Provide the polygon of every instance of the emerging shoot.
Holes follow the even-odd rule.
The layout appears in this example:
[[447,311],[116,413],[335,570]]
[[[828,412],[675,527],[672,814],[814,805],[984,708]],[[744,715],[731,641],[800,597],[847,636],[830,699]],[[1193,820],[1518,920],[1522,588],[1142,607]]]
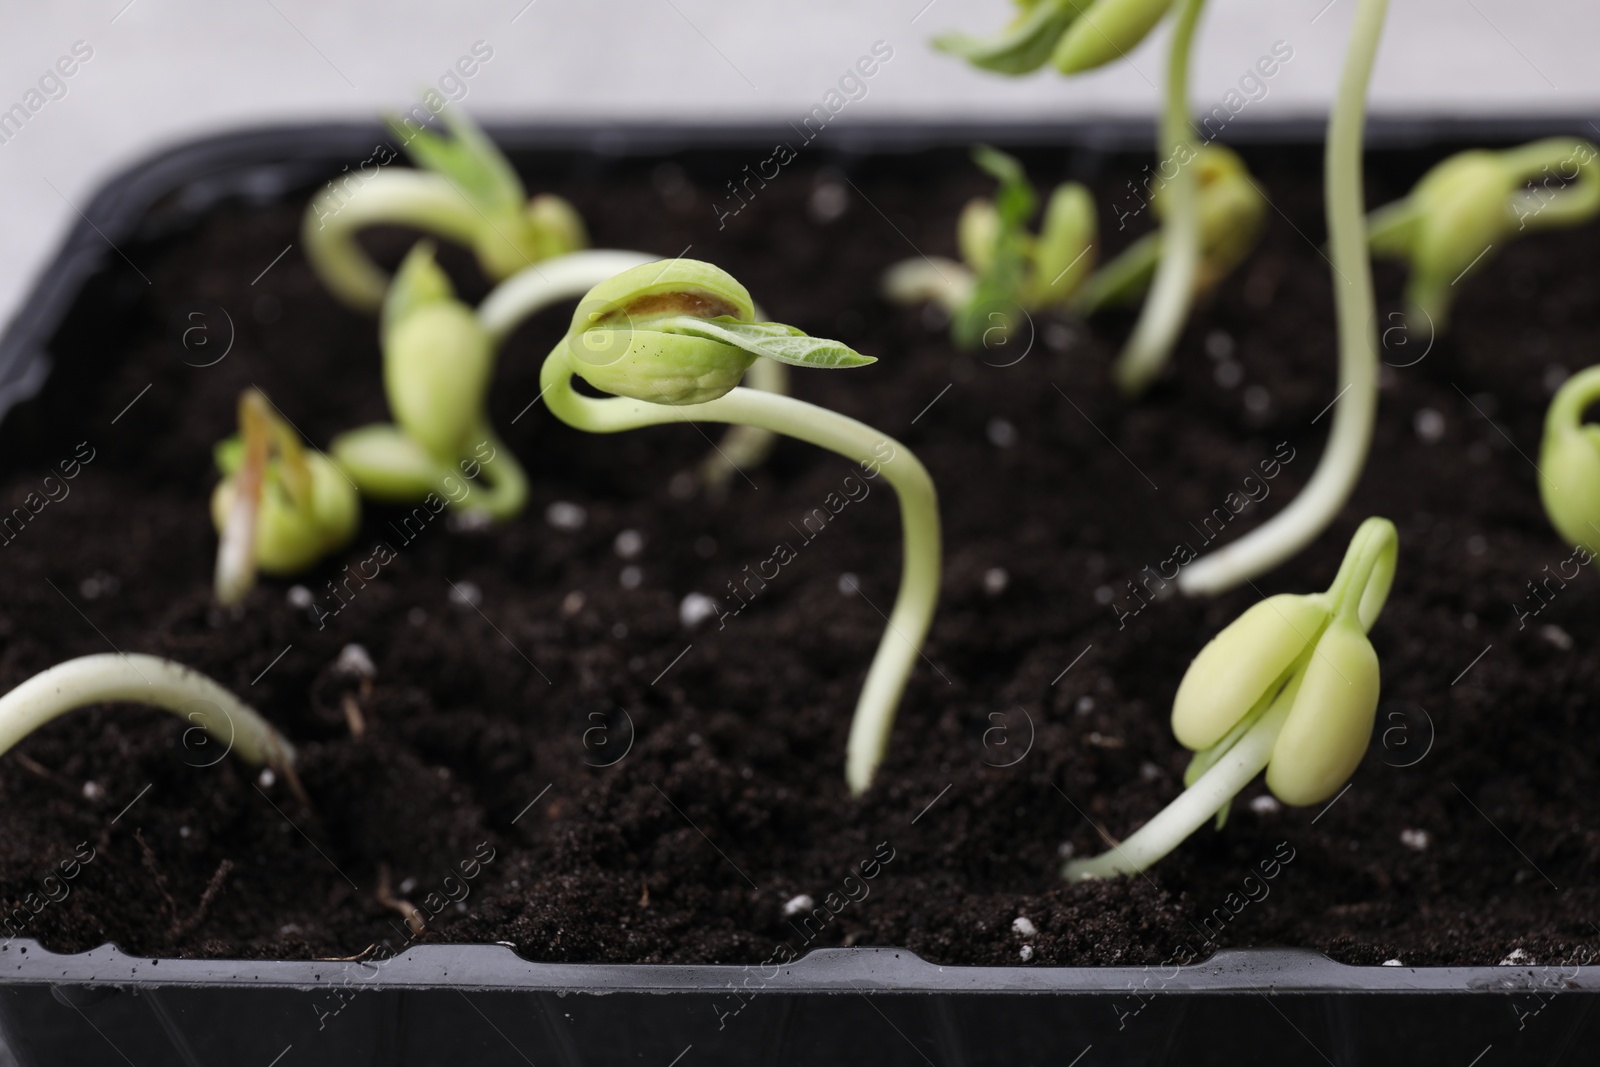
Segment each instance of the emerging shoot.
[[1373,254],[1407,261],[1410,271],[1406,295],[1414,320],[1431,322],[1433,330],[1445,329],[1457,283],[1480,267],[1498,250],[1527,230],[1576,226],[1600,215],[1600,149],[1585,139],[1552,138],[1501,151],[1468,150],[1443,161],[1428,171],[1407,197],[1373,212],[1367,223],[1370,246]]
[[1166,364],[1186,320],[1195,289],[1202,248],[1195,163],[1200,149],[1194,144],[1188,106],[1188,69],[1192,42],[1204,0],[1019,0],[1020,11],[1008,29],[992,39],[952,33],[934,40],[935,47],[961,56],[982,69],[1013,75],[1031,73],[1049,60],[1064,74],[1076,74],[1108,63],[1136,47],[1170,9],[1175,10],[1175,25],[1168,58],[1164,102],[1157,145],[1162,175],[1171,167],[1160,241],[1152,250],[1160,253],[1143,311],[1112,372],[1126,393],[1140,394]]
[[[1198,211],[1200,226],[1200,257],[1194,281],[1193,298],[1204,298],[1248,256],[1259,239],[1264,226],[1268,204],[1242,160],[1233,151],[1218,143],[1200,146],[1195,163],[1198,176]],[[1162,233],[1154,232],[1140,238],[1087,279],[1072,302],[1075,309],[1085,317],[1108,307],[1133,303],[1147,291],[1161,258]],[[1165,218],[1167,199],[1165,185],[1152,192],[1151,205],[1158,218]]]
[[1177,740],[1195,753],[1185,777],[1186,790],[1138,831],[1100,856],[1066,863],[1062,875],[1070,880],[1124,875],[1147,870],[1215,815],[1220,829],[1230,802],[1264,768],[1267,786],[1285,805],[1315,805],[1333,797],[1359,764],[1371,738],[1379,695],[1379,664],[1366,635],[1385,605],[1396,567],[1397,535],[1391,521],[1371,517],[1358,528],[1334,582],[1324,594],[1270,596],[1245,612],[1202,649],[1187,670],[1173,702],[1172,723]]
[[220,535],[214,582],[216,600],[223,605],[238,604],[253,585],[258,570],[274,575],[298,574],[354,537],[359,521],[359,497],[356,490],[326,455],[303,445],[296,430],[278,416],[263,393],[251,387],[242,394],[239,403],[239,433],[215,446],[215,461],[223,476],[211,496],[210,509],[213,522]]
[[90,705],[117,702],[136,703],[158,708],[179,716],[223,746],[223,754],[232,753],[250,765],[265,765],[283,776],[300,799],[305,797],[295,772],[296,754],[292,745],[258,713],[207,676],[173,661],[148,655],[107,653],[86,656],[63,662],[23,682],[0,699],[0,754],[9,750],[34,731],[67,712]]
[[476,125],[452,108],[440,115],[450,136],[392,118],[388,123],[420,170],[385,169],[362,177],[357,186],[325,190],[310,202],[301,229],[307,256],[320,278],[339,299],[357,310],[376,311],[382,303],[389,281],[387,274],[373,263],[356,240],[360,230],[377,225],[407,225],[471,247],[486,275],[498,281],[530,265],[587,246],[587,236],[577,211],[563,198],[544,194],[530,199],[509,163]]
[[[561,301],[581,297],[599,283],[629,268],[659,261],[659,257],[640,252],[613,250],[584,250],[551,259],[535,269],[523,270],[502,283],[486,297],[478,311],[479,321],[497,348],[525,319]],[[713,499],[723,497],[738,472],[762,465],[777,441],[773,432],[755,426],[737,425],[730,427],[697,468],[699,479]],[[745,381],[751,388],[779,394],[788,393],[788,368],[775,360],[757,360],[750,368]]]
[[1298,497],[1280,512],[1238,540],[1190,564],[1178,574],[1179,589],[1192,596],[1221,593],[1266,572],[1295,555],[1328,527],[1355,489],[1370,447],[1377,402],[1377,346],[1375,305],[1363,214],[1361,161],[1366,92],[1387,9],[1387,0],[1359,0],[1337,95],[1330,116],[1325,154],[1325,195],[1339,350],[1338,390],[1333,400],[1333,422],[1326,448],[1313,475]]
[[1018,160],[986,145],[974,150],[974,161],[1001,183],[994,200],[973,199],[965,206],[958,222],[958,241],[964,262],[924,257],[902,261],[884,275],[884,295],[893,302],[907,304],[928,301],[941,305],[950,316],[954,343],[965,350],[1006,341],[1019,315],[1066,306],[1094,266],[1096,222],[1092,195],[1079,182],[1058,185],[1046,207],[1038,236],[1028,232],[1025,226],[1037,207],[1037,197]]
[[[494,360],[494,340],[472,309],[456,299],[448,279],[434,261],[431,242],[419,242],[401,265],[384,303],[382,318],[383,376],[386,395],[395,423],[369,426],[339,435],[329,449],[340,467],[366,496],[389,503],[417,503],[435,493],[455,502],[502,520],[518,513],[526,502],[526,477],[514,456],[496,437],[488,421],[487,396]],[[489,487],[478,494],[468,491],[459,477],[475,478],[481,473]]]
[[[737,387],[746,370],[762,357],[797,366],[839,368],[860,366],[874,361],[837,342],[809,337],[793,327],[757,321],[749,292],[726,272],[704,262],[678,259],[633,268],[595,287],[575,311],[568,334],[547,356],[540,375],[546,403],[557,418],[582,431],[608,433],[679,422],[718,422],[759,427],[828,448],[887,478],[899,495],[905,537],[900,590],[858,702],[848,741],[845,778],[857,796],[868,788],[885,751],[897,706],[932,619],[940,581],[940,528],[935,490],[926,470],[907,448],[862,423],[790,397]],[[594,400],[573,390],[573,375],[612,397]]]
[[1540,455],[1539,476],[1541,499],[1552,525],[1567,543],[1581,546],[1593,555],[1600,555],[1600,425],[1582,420],[1586,410],[1600,401],[1600,365],[1580,371],[1561,386],[1548,409]]

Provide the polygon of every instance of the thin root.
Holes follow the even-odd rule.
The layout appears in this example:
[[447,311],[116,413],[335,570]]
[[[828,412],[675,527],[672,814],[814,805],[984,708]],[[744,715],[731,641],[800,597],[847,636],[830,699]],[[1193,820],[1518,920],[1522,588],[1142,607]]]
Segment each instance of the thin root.
[[223,859],[214,873],[203,892],[195,912],[187,919],[181,922],[174,921],[170,932],[172,937],[182,937],[191,932],[203,922],[212,905],[223,889],[223,885],[234,866],[231,860]]
[[354,955],[346,957],[319,957],[317,961],[326,962],[362,962],[373,954],[378,947],[375,942],[360,952]]
[[285,762],[276,768],[277,773],[281,774],[287,783],[292,793],[299,803],[309,811],[316,812],[308,796],[293,764]]
[[155,854],[142,835],[142,828],[135,830],[134,836],[141,849],[143,862],[153,881],[163,897],[165,911],[171,922],[176,923],[176,910],[175,903],[168,889],[166,879],[161,871]]
[[382,906],[398,912],[404,917],[408,928],[414,936],[419,936],[426,930],[426,920],[421,911],[409,902],[396,896],[392,893],[390,870],[387,864],[380,864],[378,884],[375,894],[376,899]]
[[341,708],[350,733],[353,738],[359,740],[363,737],[366,731],[366,723],[358,699],[352,693],[344,693],[341,702]]
[[25,770],[36,776],[75,794],[81,794],[82,790],[61,775],[23,753],[17,752],[13,756]]

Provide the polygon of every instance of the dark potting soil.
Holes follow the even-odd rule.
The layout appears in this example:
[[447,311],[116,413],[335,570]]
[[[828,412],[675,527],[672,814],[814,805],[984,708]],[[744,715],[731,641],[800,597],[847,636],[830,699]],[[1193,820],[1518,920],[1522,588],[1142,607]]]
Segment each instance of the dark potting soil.
[[[939,483],[947,547],[944,599],[873,790],[852,800],[841,775],[849,716],[898,584],[900,521],[887,484],[838,508],[854,470],[846,460],[788,440],[718,501],[680,493],[716,427],[583,436],[535,405],[539,364],[567,317],[555,310],[524,326],[500,356],[492,418],[533,481],[528,512],[492,531],[458,529],[448,513],[403,529],[403,510],[369,507],[356,542],[300,580],[316,606],[294,607],[290,581],[264,580],[237,616],[211,606],[210,445],[229,433],[239,390],[257,383],[314,443],[385,416],[374,323],[335,304],[309,272],[296,234],[305,195],[272,206],[224,206],[162,238],[122,248],[149,284],[114,256],[61,331],[49,385],[0,426],[5,503],[55,496],[0,551],[0,686],[73,656],[119,649],[175,657],[228,685],[299,743],[310,808],[165,714],[129,706],[84,709],[47,726],[0,760],[0,889],[15,932],[68,952],[112,941],[139,955],[309,958],[398,951],[409,936],[379,887],[436,912],[423,941],[510,942],[530,960],[762,962],[826,945],[893,945],[951,964],[1151,964],[1231,946],[1306,945],[1353,963],[1487,964],[1521,947],[1535,961],[1570,958],[1600,942],[1600,824],[1596,577],[1549,528],[1538,502],[1534,464],[1544,408],[1560,375],[1593,360],[1600,258],[1592,229],[1526,238],[1462,283],[1453,330],[1437,339],[1388,331],[1377,434],[1364,481],[1336,525],[1298,560],[1219,600],[1133,594],[1180,546],[1234,538],[1292,500],[1316,467],[1335,394],[1335,340],[1316,151],[1270,148],[1246,153],[1274,205],[1259,251],[1194,314],[1170,372],[1144,400],[1125,402],[1107,376],[1129,318],[1037,321],[1031,344],[962,356],[921,311],[887,308],[875,294],[882,269],[915,253],[951,254],[958,207],[988,185],[956,150],[854,162],[845,176],[803,156],[719,228],[728,179],[765,153],[711,152],[658,161],[532,160],[529,185],[571,197],[598,245],[709,258],[740,277],[772,316],[879,356],[869,369],[793,374],[796,395],[867,420],[916,451]],[[1124,837],[1178,793],[1187,756],[1168,731],[1170,700],[1189,658],[1262,594],[1325,588],[1356,524],[1371,513],[1392,517],[1402,535],[1398,581],[1373,638],[1383,665],[1383,701],[1371,751],[1346,792],[1324,808],[1280,809],[1257,782],[1235,801],[1225,830],[1204,829],[1144,877],[1074,886],[1057,878],[1061,855],[1101,849],[1095,826]],[[1112,252],[1152,225],[1146,211],[1118,230],[1141,158],[1032,151],[1035,178],[1091,180]],[[725,599],[782,544],[796,557],[736,615],[686,630],[678,606],[692,592]],[[1444,149],[1372,157],[1368,202],[1397,197]],[[378,671],[366,690],[333,668],[346,644],[366,647]],[[466,256],[444,258],[474,300],[487,289]],[[1379,265],[1380,302],[1396,307],[1402,273]],[[377,578],[329,589],[385,547]],[[584,509],[578,530],[546,520],[556,501]],[[371,243],[395,262],[410,237],[383,231]],[[802,521],[832,501],[838,513],[812,538]],[[636,559],[618,556],[621,531],[643,537]],[[359,740],[346,724],[350,698],[367,725]],[[819,911],[785,915],[802,893]],[[77,477],[45,482],[64,460]]]

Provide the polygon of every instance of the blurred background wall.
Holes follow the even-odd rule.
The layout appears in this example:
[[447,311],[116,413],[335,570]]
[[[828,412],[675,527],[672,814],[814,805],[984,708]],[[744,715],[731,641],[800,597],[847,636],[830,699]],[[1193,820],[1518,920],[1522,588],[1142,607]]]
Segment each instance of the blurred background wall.
[[[1069,81],[1045,71],[1018,81],[982,74],[928,48],[928,37],[948,29],[993,30],[1010,15],[1008,0],[479,0],[439,3],[332,0],[79,0],[7,6],[0,42],[0,220],[0,322],[9,318],[33,274],[98,184],[116,170],[169,144],[210,132],[294,120],[360,119],[410,103],[429,85],[453,96],[483,120],[797,122],[875,45],[891,53],[829,126],[922,119],[1052,120],[1153,115],[1165,47],[1164,29],[1119,65]],[[1572,115],[1577,133],[1600,117],[1599,5],[1589,0],[1394,0],[1372,88],[1373,113],[1388,115]],[[1330,97],[1355,0],[1212,0],[1201,27],[1193,80],[1193,103],[1201,111],[1216,106],[1275,45],[1293,56],[1251,99],[1237,121],[1321,115]],[[2,123],[5,108],[32,105],[25,122]]]

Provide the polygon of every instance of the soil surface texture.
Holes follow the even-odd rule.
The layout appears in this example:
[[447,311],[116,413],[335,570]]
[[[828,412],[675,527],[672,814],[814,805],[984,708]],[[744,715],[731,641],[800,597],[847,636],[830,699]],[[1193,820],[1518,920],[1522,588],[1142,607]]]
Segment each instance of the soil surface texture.
[[[806,152],[732,214],[726,185],[768,152],[693,151],[669,160],[551,154],[519,159],[530,188],[571,198],[597,245],[709,259],[741,279],[770,316],[879,357],[870,368],[792,372],[795,395],[867,421],[921,457],[939,486],[947,553],[941,606],[871,793],[851,798],[842,767],[851,711],[898,586],[901,526],[892,488],[842,458],[787,439],[713,500],[688,476],[722,430],[679,425],[599,437],[568,430],[537,403],[539,362],[565,329],[568,307],[532,319],[502,349],[492,386],[492,421],[531,477],[531,506],[514,522],[476,529],[455,516],[368,505],[355,543],[297,580],[263,579],[238,613],[212,605],[211,446],[231,431],[240,390],[255,383],[313,443],[386,417],[375,322],[335,303],[310,272],[297,233],[309,189],[264,204],[228,198],[199,212],[179,193],[154,211],[149,237],[109,257],[55,340],[50,381],[0,425],[0,501],[46,501],[0,545],[0,685],[7,689],[67,657],[116,650],[168,656],[211,674],[297,742],[311,808],[171,715],[127,705],[91,708],[57,719],[0,759],[0,888],[15,933],[67,952],[111,942],[145,956],[339,957],[397,952],[412,940],[396,900],[435,911],[420,941],[511,943],[529,960],[759,963],[830,945],[899,945],[944,964],[1153,964],[1239,946],[1304,945],[1350,963],[1494,964],[1519,948],[1534,962],[1568,960],[1599,942],[1599,577],[1548,526],[1534,468],[1545,407],[1562,376],[1593,361],[1600,311],[1600,247],[1592,230],[1534,235],[1492,253],[1460,289],[1449,332],[1399,328],[1400,268],[1377,265],[1385,365],[1376,434],[1363,482],[1335,525],[1294,562],[1218,600],[1188,600],[1155,577],[1177,549],[1230,541],[1286,506],[1312,476],[1331,421],[1337,351],[1316,149],[1269,147],[1244,152],[1273,205],[1261,246],[1193,315],[1168,374],[1140,401],[1119,396],[1108,371],[1132,317],[1038,318],[1012,345],[961,355],[934,313],[887,306],[877,294],[883,269],[915,254],[952,255],[959,207],[991,186],[959,150],[834,160]],[[1068,886],[1057,867],[1130,833],[1177,795],[1188,756],[1168,728],[1172,695],[1191,657],[1262,595],[1325,589],[1358,522],[1387,515],[1401,532],[1398,580],[1373,637],[1383,669],[1383,698],[1369,756],[1335,802],[1309,810],[1279,807],[1258,780],[1236,800],[1224,830],[1205,828],[1144,877]],[[1033,149],[1021,153],[1040,187],[1074,177],[1095,188],[1107,254],[1153,227],[1127,191],[1145,157]],[[1368,204],[1389,202],[1453,146],[1370,156]],[[472,301],[488,291],[469,256],[447,248],[441,258]],[[728,614],[686,627],[680,607],[697,592]],[[369,244],[394,264],[415,235],[379,230]],[[366,685],[336,666],[353,643],[376,665]]]

